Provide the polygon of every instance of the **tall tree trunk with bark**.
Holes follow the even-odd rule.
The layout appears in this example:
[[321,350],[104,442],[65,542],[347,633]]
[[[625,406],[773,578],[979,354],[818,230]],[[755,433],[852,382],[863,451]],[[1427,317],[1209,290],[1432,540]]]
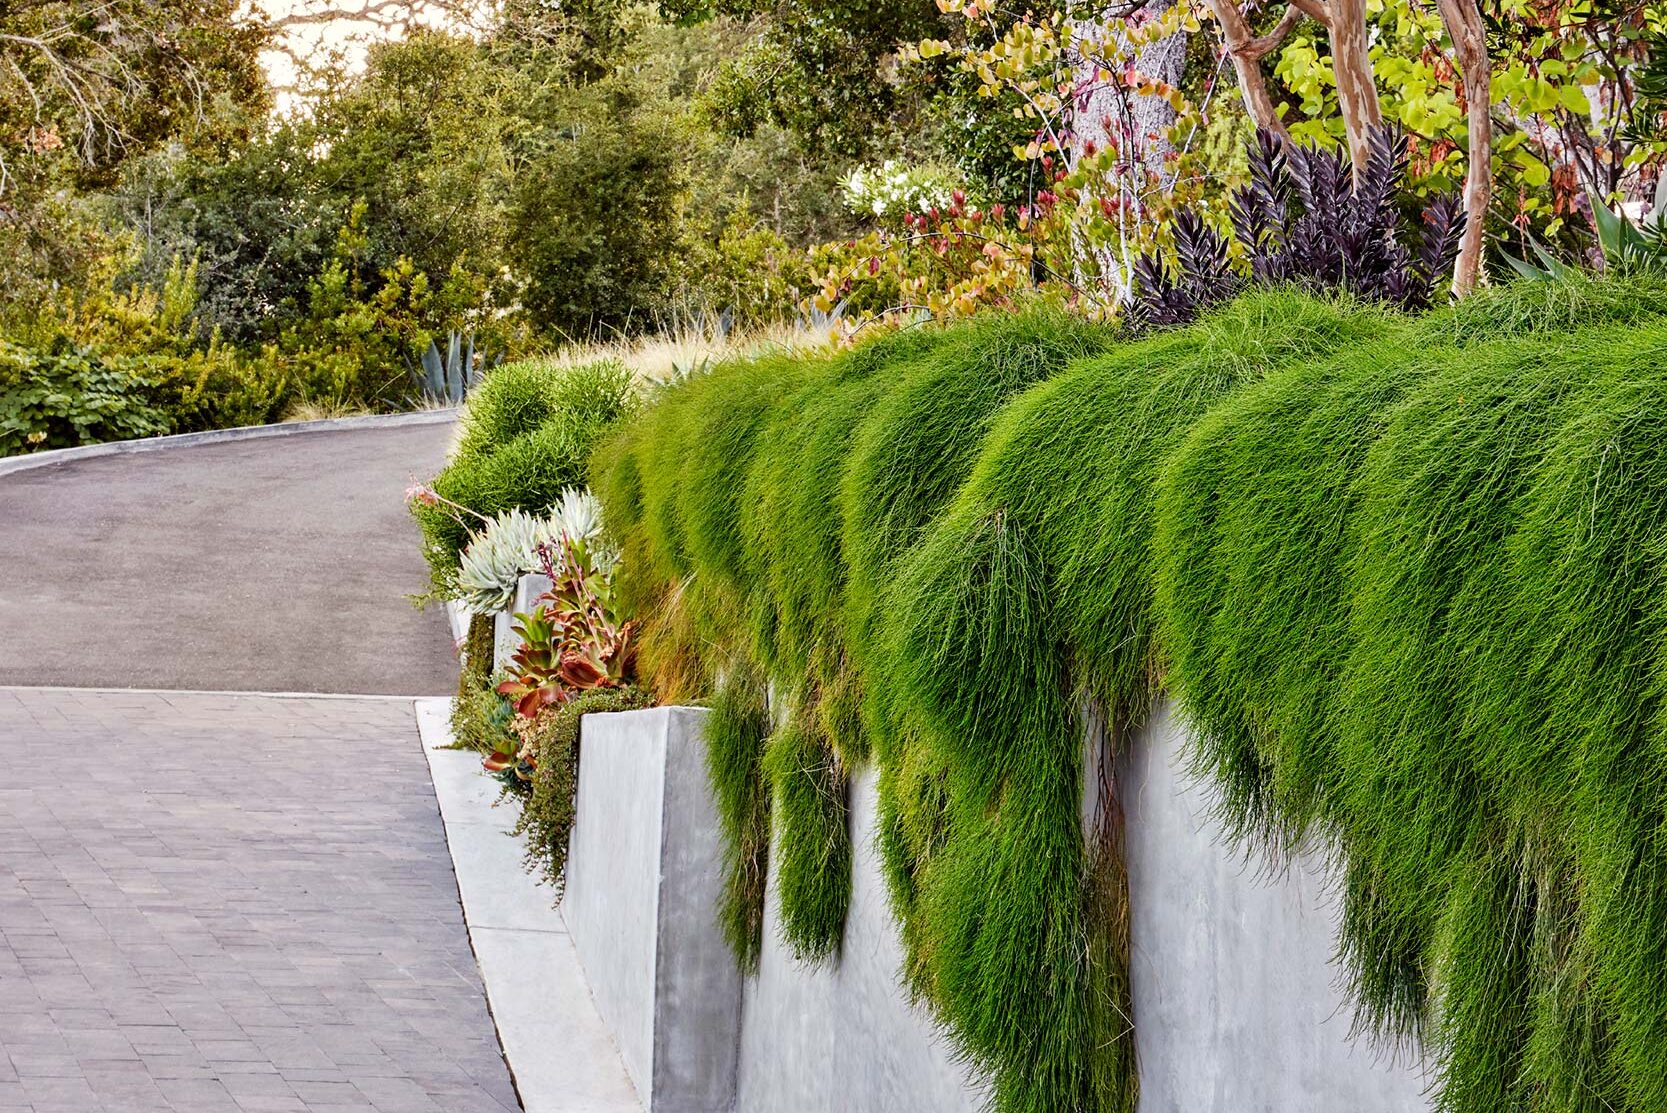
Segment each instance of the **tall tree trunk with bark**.
[[1365,19],[1365,0],[1330,0],[1325,8],[1340,112],[1342,116],[1357,182],[1363,172],[1370,154],[1372,133],[1382,125],[1382,116],[1369,53],[1369,44]]
[[[1176,118],[1174,107],[1163,96],[1133,92],[1121,86],[1121,78],[1112,59],[1128,57],[1127,42],[1113,41],[1107,62],[1079,54],[1072,64],[1075,87],[1088,90],[1083,103],[1074,113],[1073,133],[1078,154],[1089,141],[1103,150],[1110,142],[1153,172],[1161,172],[1171,148],[1166,137]],[[1183,78],[1187,36],[1182,31],[1140,47],[1130,61],[1136,73],[1152,82],[1178,86]],[[1100,43],[1115,35],[1114,18],[1107,14],[1096,20],[1077,25],[1080,38]],[[1149,0],[1141,11],[1150,18],[1159,18],[1174,5],[1175,0]],[[1114,70],[1110,82],[1098,81],[1097,72],[1102,64]]]
[[1208,0],[1222,30],[1227,51],[1232,60],[1246,108],[1256,125],[1286,136],[1287,130],[1268,94],[1259,61],[1276,48],[1305,15],[1325,26],[1329,37],[1340,109],[1357,177],[1370,153],[1371,133],[1383,123],[1369,51],[1369,42],[1365,20],[1365,0],[1292,0],[1276,27],[1265,36],[1255,37],[1235,0]]
[[1288,7],[1275,29],[1265,36],[1255,37],[1235,0],[1209,0],[1211,9],[1222,30],[1226,52],[1234,67],[1241,96],[1248,114],[1257,128],[1269,130],[1288,140],[1288,131],[1269,93],[1261,68],[1261,60],[1277,47],[1305,14],[1294,6]]
[[1437,0],[1439,11],[1453,45],[1456,63],[1461,76],[1467,109],[1468,164],[1464,188],[1466,223],[1455,268],[1453,291],[1461,297],[1471,292],[1478,282],[1483,254],[1485,221],[1492,193],[1491,142],[1491,72],[1483,25],[1476,0]]

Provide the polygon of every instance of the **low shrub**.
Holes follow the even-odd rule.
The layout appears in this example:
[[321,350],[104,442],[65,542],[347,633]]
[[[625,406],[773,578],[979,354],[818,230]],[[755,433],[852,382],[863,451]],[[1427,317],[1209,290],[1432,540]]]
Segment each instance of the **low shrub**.
[[0,456],[108,441],[162,435],[172,430],[167,412],[147,397],[157,384],[140,360],[107,358],[95,350],[67,348],[51,351],[34,351],[0,340]]
[[529,871],[541,876],[560,893],[563,889],[571,829],[575,818],[580,750],[578,745],[582,718],[589,713],[626,711],[653,705],[652,696],[644,689],[629,687],[590,690],[580,693],[569,702],[542,713],[525,728],[525,742],[532,752],[536,766],[512,834],[526,837],[525,863]]
[[[481,396],[483,411],[481,417],[469,417],[473,404],[465,412],[465,444],[470,446],[436,476],[431,487],[441,497],[487,519],[514,508],[541,515],[558,503],[565,489],[584,485],[586,462],[595,443],[611,423],[634,407],[630,378],[617,363],[607,362],[546,370],[549,381],[539,406],[527,405],[519,385],[494,390],[489,384],[503,369],[489,375]],[[481,524],[442,503],[417,501],[411,507],[424,533],[424,551],[437,586],[448,587],[472,531]],[[494,446],[490,436],[515,430],[522,416],[548,406],[538,425]],[[524,366],[511,373],[511,381],[521,385],[529,373]]]
[[536,359],[509,364],[493,369],[470,395],[461,417],[456,456],[459,460],[480,458],[529,433],[565,411],[604,424],[617,416],[620,400],[630,394],[630,373],[618,360],[608,359],[567,366]]
[[514,707],[511,701],[497,693],[488,672],[486,679],[477,686],[471,682],[466,689],[461,689],[453,705],[450,723],[453,743],[458,749],[471,749],[484,757],[507,750],[512,753],[517,743],[514,731]]

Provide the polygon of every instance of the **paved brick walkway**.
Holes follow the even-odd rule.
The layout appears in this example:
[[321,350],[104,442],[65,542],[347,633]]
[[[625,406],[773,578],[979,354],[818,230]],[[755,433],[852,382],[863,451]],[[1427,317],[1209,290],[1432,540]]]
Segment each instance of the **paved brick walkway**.
[[386,1113],[496,1113],[518,1109],[470,951],[432,789],[408,702],[0,689],[0,1109],[41,1113],[380,1110]]

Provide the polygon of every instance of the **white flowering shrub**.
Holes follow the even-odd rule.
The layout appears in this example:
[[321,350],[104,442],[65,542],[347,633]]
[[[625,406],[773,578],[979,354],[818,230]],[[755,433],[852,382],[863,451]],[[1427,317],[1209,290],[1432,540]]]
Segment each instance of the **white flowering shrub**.
[[923,213],[933,208],[947,208],[959,183],[958,176],[948,168],[929,164],[907,165],[889,159],[879,166],[856,169],[841,185],[847,206],[854,212],[883,219],[899,219],[909,213]]

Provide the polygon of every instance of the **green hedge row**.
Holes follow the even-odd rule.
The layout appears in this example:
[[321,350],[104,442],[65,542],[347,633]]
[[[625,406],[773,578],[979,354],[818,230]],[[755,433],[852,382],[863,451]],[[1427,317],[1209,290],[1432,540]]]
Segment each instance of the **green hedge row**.
[[1000,1110],[1132,1109],[1137,1091],[1126,979],[1126,893],[1114,836],[1084,838],[1080,814],[1084,711],[1095,705],[1119,740],[1166,688],[1196,726],[1196,763],[1218,781],[1233,831],[1283,850],[1300,842],[1332,849],[1344,865],[1344,951],[1366,1026],[1433,1050],[1444,1110],[1657,1110],[1667,1101],[1667,457],[1667,284],[1642,279],[1508,286],[1418,319],[1279,289],[1248,295],[1187,329],[1133,338],[1038,309],[890,336],[843,354],[730,362],[668,390],[600,446],[592,479],[627,556],[624,590],[646,617],[645,659],[666,676],[703,678],[720,689],[711,770],[734,854],[726,923],[742,957],[756,955],[764,832],[776,826],[784,935],[807,958],[836,952],[850,887],[845,789],[854,766],[878,763],[882,852],[906,947],[906,977],[993,1080]]

